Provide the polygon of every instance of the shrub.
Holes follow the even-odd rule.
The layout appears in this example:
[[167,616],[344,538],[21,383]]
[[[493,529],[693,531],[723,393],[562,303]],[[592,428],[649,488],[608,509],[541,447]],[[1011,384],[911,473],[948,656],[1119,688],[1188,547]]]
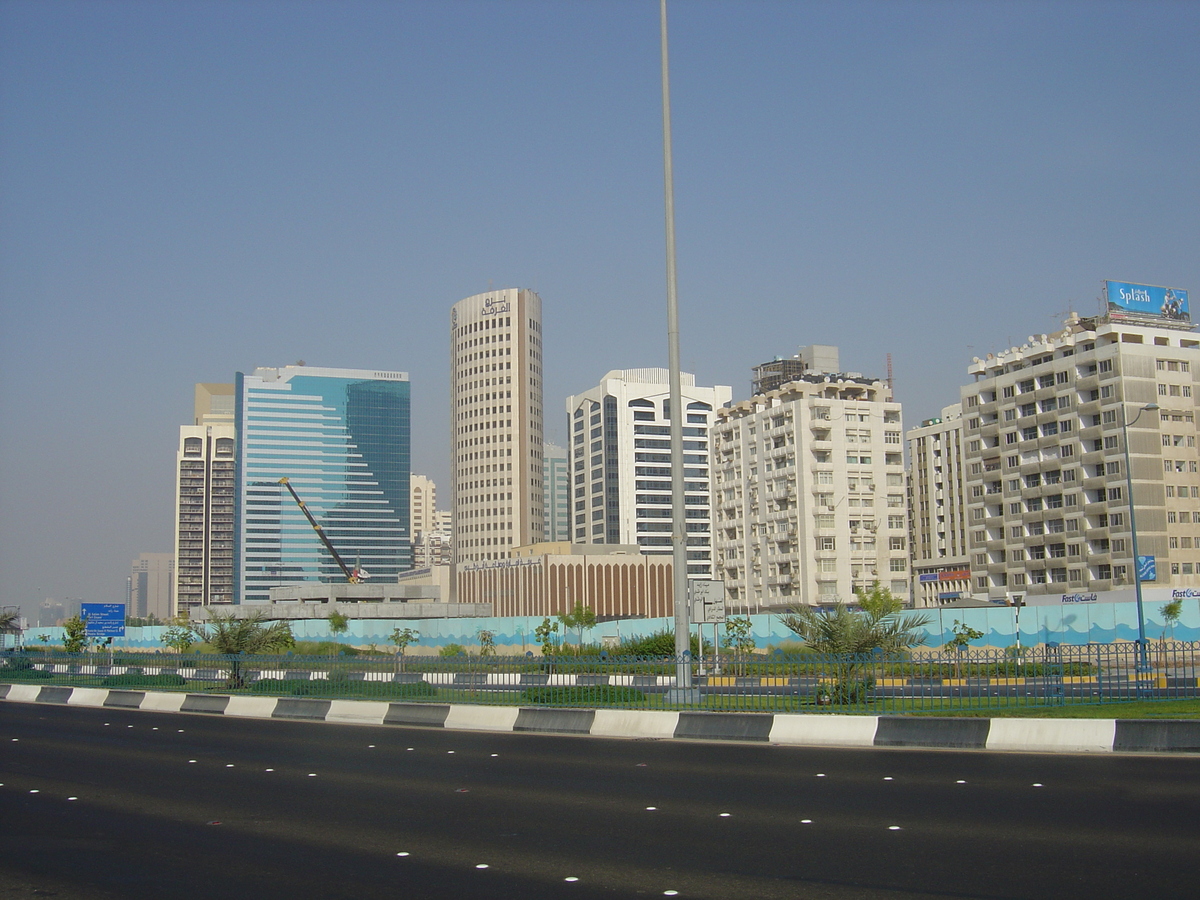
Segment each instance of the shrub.
[[185,677],[177,674],[166,674],[148,675],[137,673],[127,673],[116,675],[110,675],[101,680],[101,685],[107,687],[183,687],[186,683]]
[[[665,629],[643,637],[623,641],[615,654],[619,656],[646,657],[675,657],[675,644],[674,631]],[[693,657],[699,654],[699,644],[696,636],[691,634],[689,646]],[[706,650],[710,650],[711,646],[706,643]]]
[[449,643],[438,650],[439,657],[452,657],[462,655],[466,655],[466,650],[462,645],[455,643]]
[[360,651],[355,647],[335,641],[328,640],[324,641],[298,641],[294,648],[294,654],[302,656],[336,656],[340,653],[348,657],[360,655]]
[[592,686],[559,686],[526,687],[520,695],[523,702],[538,705],[580,706],[609,705],[645,702],[647,696],[644,692],[630,687],[610,685],[596,685]]

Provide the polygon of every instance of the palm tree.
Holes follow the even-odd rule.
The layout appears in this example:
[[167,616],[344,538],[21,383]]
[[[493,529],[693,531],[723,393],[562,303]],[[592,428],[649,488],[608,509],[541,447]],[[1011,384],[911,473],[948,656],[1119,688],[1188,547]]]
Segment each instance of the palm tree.
[[800,637],[805,646],[818,653],[837,657],[837,672],[833,688],[834,698],[840,702],[855,702],[867,688],[860,676],[868,662],[864,657],[877,651],[890,655],[904,652],[925,642],[925,636],[917,631],[930,622],[929,617],[922,614],[901,615],[904,605],[876,580],[869,590],[856,591],[859,609],[852,609],[840,602],[829,608],[800,607],[781,617],[783,624]]
[[268,622],[261,612],[240,618],[234,613],[211,612],[207,622],[194,624],[191,630],[216,653],[230,656],[230,668],[229,688],[238,688],[243,686],[240,655],[278,652],[295,647],[295,641],[289,623],[281,621]]
[[10,609],[0,610],[0,635],[10,634],[14,635],[14,646],[19,648],[22,632],[20,614],[19,608],[8,608]]

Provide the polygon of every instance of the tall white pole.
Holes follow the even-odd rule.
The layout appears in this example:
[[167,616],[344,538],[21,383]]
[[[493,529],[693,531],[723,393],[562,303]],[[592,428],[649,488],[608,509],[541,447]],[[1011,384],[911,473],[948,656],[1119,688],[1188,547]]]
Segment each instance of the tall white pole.
[[689,647],[690,627],[687,603],[687,556],[683,460],[683,424],[685,416],[681,387],[674,216],[673,183],[666,0],[660,0],[661,62],[666,242],[667,309],[669,357],[670,431],[672,510],[673,582],[675,651],[677,659],[676,689],[691,689],[691,665],[684,659]]

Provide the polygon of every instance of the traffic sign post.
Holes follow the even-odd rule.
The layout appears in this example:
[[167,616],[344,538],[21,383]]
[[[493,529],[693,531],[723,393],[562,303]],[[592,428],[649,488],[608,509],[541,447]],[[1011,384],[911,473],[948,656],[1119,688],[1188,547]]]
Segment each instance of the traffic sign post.
[[725,585],[723,581],[688,579],[688,595],[692,613],[692,622],[699,624],[710,623],[723,623],[726,619],[725,596]]
[[125,637],[125,615],[126,605],[122,603],[83,603],[81,607],[80,617],[85,621],[85,636],[90,637]]

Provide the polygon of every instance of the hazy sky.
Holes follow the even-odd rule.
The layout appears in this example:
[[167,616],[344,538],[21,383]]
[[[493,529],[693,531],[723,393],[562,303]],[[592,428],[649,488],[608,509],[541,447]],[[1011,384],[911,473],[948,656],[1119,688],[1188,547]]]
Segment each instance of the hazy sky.
[[[657,0],[443,2],[8,2],[0,3],[0,605],[34,605],[43,597],[122,601],[131,558],[172,549],[173,472],[178,426],[190,422],[193,382],[231,381],[236,371],[291,363],[407,370],[413,383],[413,466],[448,488],[449,306],[489,287],[530,286],[543,296],[549,437],[563,438],[562,397],[594,385],[608,369],[666,365]],[[732,384],[735,399],[749,394],[750,366],[810,343],[840,344],[844,368],[882,376],[889,351],[909,426],[956,400],[970,358],[1054,329],[1065,311],[1095,312],[1103,278],[1186,287],[1200,298],[1200,2],[778,2],[675,0],[670,11],[682,360],[703,384]]]

